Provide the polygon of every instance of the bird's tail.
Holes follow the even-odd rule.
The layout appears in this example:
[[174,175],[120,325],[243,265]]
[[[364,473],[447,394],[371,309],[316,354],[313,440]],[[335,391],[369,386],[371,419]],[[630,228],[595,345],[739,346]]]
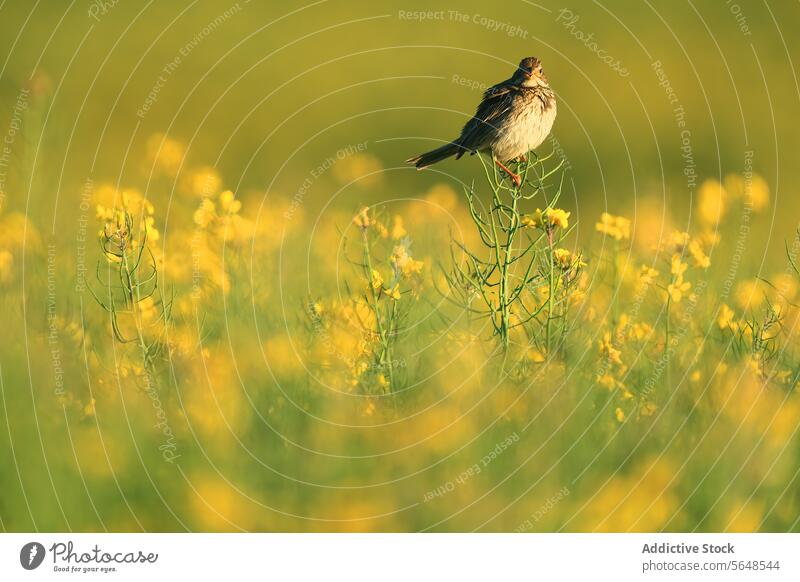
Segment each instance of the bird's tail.
[[434,150],[424,153],[406,160],[406,162],[415,165],[419,170],[452,156],[457,154],[463,148],[455,143],[451,142]]

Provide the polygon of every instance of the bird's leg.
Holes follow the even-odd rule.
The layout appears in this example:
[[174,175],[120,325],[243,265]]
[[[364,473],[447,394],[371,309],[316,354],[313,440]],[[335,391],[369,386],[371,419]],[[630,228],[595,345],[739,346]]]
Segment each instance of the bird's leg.
[[509,169],[501,162],[495,158],[494,160],[496,165],[497,165],[508,174],[518,189],[521,185],[521,179],[519,175],[513,172]]

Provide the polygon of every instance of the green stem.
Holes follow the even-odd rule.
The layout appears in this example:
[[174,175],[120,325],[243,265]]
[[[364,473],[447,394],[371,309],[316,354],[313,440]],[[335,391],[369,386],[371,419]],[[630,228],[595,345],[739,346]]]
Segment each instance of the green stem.
[[548,228],[547,236],[549,253],[548,254],[549,269],[548,280],[548,302],[546,328],[546,355],[549,356],[551,350],[552,330],[552,321],[554,317],[555,272],[554,259],[554,244],[552,230]]
[[131,303],[131,309],[134,317],[134,321],[139,345],[142,351],[144,367],[148,372],[152,372],[150,356],[142,331],[141,314],[139,307],[141,297],[136,271],[131,269],[127,251],[123,251],[121,258],[121,266],[124,270],[126,275],[127,287],[126,291]]
[[390,340],[384,326],[383,319],[378,302],[378,293],[373,285],[373,270],[368,240],[366,230],[362,230],[363,251],[365,264],[367,283],[371,300],[371,306],[376,319],[376,326],[381,346],[381,353],[379,359],[379,364],[388,368],[390,390],[395,391],[393,368],[390,361],[387,366],[387,357],[391,357]]

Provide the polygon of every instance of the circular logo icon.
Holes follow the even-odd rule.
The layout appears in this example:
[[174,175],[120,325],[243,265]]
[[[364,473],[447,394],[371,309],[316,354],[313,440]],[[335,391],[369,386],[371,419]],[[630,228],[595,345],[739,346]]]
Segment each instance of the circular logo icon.
[[45,557],[45,549],[43,545],[37,542],[30,542],[23,546],[20,552],[20,562],[23,568],[27,570],[32,570],[41,565]]

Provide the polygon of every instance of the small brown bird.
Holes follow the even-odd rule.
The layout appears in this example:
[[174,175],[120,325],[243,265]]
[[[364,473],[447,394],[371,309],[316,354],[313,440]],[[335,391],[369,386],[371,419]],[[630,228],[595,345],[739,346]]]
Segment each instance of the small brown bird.
[[506,172],[519,188],[521,181],[519,175],[508,169],[503,162],[523,158],[530,151],[541,145],[550,132],[556,116],[556,100],[544,74],[539,58],[527,57],[522,60],[511,78],[491,87],[485,92],[474,116],[467,122],[458,138],[443,146],[406,160],[420,169],[455,155],[457,160],[467,152],[472,153],[487,151],[491,153],[496,164]]

